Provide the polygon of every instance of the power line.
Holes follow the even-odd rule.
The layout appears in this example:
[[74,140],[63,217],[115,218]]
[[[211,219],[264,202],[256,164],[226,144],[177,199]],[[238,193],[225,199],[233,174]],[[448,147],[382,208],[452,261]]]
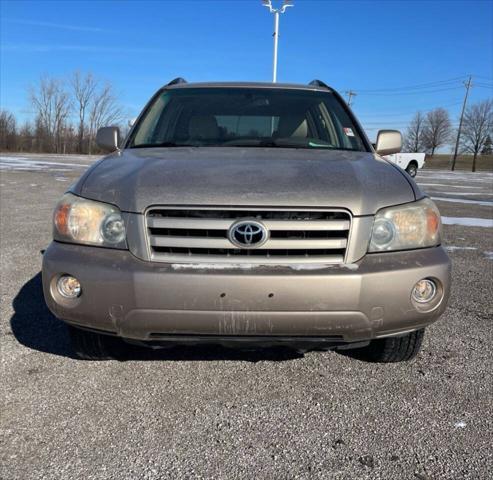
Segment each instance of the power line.
[[474,77],[478,77],[476,78],[491,80],[489,81],[493,80],[493,77],[489,77],[478,75],[472,75]]
[[[410,122],[400,121],[395,122],[391,121],[376,121],[368,122],[362,121],[361,123],[365,125],[379,125],[385,122],[394,125],[404,126],[408,126]],[[454,126],[458,126],[460,122],[452,122],[451,125]]]
[[[363,129],[366,131],[378,131],[383,129],[381,128],[388,128],[392,127],[393,129],[397,129],[403,131],[410,125],[402,125],[388,124],[384,124],[384,126],[380,126],[376,127],[377,126],[372,127],[368,127],[368,129],[363,123]],[[453,125],[451,125],[455,128],[457,126]]]
[[[406,86],[377,89],[365,89],[349,90],[345,92],[349,97],[349,103],[351,98],[357,94],[368,96],[407,96],[431,94],[450,91],[458,90],[464,87],[457,85],[459,80],[464,80],[464,78],[472,78],[472,75],[469,77],[462,76],[444,80]],[[488,77],[476,76],[479,78],[487,79],[474,84],[476,86],[489,89],[493,87],[488,81],[493,79]]]
[[437,81],[420,84],[411,85],[409,86],[395,87],[380,89],[358,89],[359,92],[372,93],[386,92],[402,90],[411,90],[423,88],[430,88],[438,86],[449,83],[454,83],[465,78],[465,76],[462,76],[453,78],[450,79]]
[[414,95],[421,95],[441,92],[461,89],[463,87],[457,86],[453,86],[455,87],[450,87],[439,89],[426,90],[418,91],[407,91],[388,93],[366,93],[358,90],[358,94],[359,93],[366,96],[391,96]]
[[[413,115],[421,110],[426,110],[426,108],[413,108],[415,109],[404,112],[398,113],[382,112],[378,112],[362,113],[358,114],[358,117],[363,117],[367,116],[376,117],[389,117],[400,116]],[[462,104],[462,101],[456,102],[450,104],[442,105],[441,108],[448,108]]]
[[[410,124],[395,124],[390,122],[390,123],[383,122],[377,125],[373,125],[367,126],[363,121],[363,128],[366,130],[380,130],[384,128],[390,128],[390,127],[404,131],[407,130]],[[459,126],[456,124],[451,124],[451,127],[455,130]]]

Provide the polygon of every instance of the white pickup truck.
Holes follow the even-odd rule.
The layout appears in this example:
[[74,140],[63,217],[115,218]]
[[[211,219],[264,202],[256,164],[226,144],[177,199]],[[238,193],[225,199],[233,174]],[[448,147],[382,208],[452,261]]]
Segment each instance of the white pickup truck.
[[417,173],[417,170],[423,167],[425,162],[426,153],[399,153],[395,154],[387,155],[384,158],[396,164],[405,170],[411,177],[415,177]]

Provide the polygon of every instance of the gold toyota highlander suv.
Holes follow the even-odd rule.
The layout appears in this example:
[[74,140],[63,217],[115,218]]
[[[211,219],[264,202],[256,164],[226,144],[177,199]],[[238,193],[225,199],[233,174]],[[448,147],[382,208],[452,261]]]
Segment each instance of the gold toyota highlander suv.
[[450,287],[450,261],[440,244],[441,220],[436,206],[403,170],[380,157],[401,150],[401,134],[394,130],[379,131],[374,149],[349,108],[335,91],[317,79],[308,85],[248,83],[188,83],[178,78],[154,94],[119,149],[119,130],[109,126],[98,131],[97,143],[112,153],[91,166],[60,200],[54,212],[54,239],[43,257],[43,285],[46,302],[53,314],[68,324],[76,352],[83,358],[109,358],[126,342],[155,346],[207,343],[249,346],[288,345],[298,349],[348,349],[361,359],[384,362],[409,360],[419,352],[426,326],[437,320],[446,308]]

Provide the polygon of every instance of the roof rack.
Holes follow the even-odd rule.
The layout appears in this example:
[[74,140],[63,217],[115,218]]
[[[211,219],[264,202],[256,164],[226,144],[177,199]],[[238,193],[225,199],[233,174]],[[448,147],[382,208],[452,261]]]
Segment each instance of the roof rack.
[[330,87],[325,83],[320,80],[316,79],[314,79],[308,84],[311,86],[321,87],[323,88],[330,89]]
[[164,86],[166,87],[178,84],[182,84],[187,83],[187,81],[181,77],[178,77],[172,80],[167,84]]

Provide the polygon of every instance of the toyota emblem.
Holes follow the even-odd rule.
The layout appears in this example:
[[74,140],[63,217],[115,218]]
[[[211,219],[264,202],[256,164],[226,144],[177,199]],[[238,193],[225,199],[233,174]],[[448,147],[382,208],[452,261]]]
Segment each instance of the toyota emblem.
[[237,222],[231,226],[228,235],[229,240],[235,245],[241,248],[257,248],[265,243],[268,238],[268,232],[265,226],[259,222],[252,220],[246,220]]

